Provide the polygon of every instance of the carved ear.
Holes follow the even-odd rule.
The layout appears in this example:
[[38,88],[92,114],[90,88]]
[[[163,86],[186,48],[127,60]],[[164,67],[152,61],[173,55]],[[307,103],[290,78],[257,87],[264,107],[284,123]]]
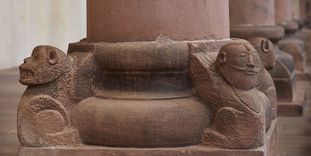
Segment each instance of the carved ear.
[[225,63],[226,63],[226,53],[223,51],[221,51],[219,52],[217,58],[218,56],[218,62],[222,64]]
[[270,47],[269,40],[265,39],[263,41],[262,39],[261,46],[261,50],[266,53],[268,53],[270,49]]
[[49,51],[48,56],[48,62],[50,65],[54,65],[58,63],[58,57],[56,52],[54,51]]

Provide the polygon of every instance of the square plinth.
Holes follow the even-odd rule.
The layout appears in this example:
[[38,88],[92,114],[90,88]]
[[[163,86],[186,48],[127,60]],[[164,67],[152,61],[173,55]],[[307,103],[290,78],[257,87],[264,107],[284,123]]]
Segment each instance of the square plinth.
[[309,81],[297,81],[296,84],[296,86],[293,97],[293,101],[291,102],[278,102],[277,111],[278,116],[281,117],[298,116],[302,116],[304,108],[307,102],[306,93],[307,95],[307,90],[309,83]]
[[18,153],[19,156],[74,156],[86,156],[84,155],[93,156],[277,156],[277,118],[272,123],[270,128],[266,135],[265,142],[265,146],[255,149],[248,150],[234,149],[225,149],[209,148],[205,146],[199,146],[201,145],[173,148],[118,148],[98,146],[89,146],[85,145],[73,146],[39,147],[20,147]]

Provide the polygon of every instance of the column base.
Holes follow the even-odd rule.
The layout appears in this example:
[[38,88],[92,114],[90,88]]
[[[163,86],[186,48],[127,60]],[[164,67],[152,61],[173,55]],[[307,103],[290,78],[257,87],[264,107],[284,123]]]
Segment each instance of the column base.
[[183,147],[171,148],[119,148],[115,147],[93,146],[86,145],[70,146],[41,147],[19,147],[18,156],[39,156],[43,155],[48,156],[82,156],[86,155],[99,156],[105,155],[106,156],[164,156],[219,156],[277,156],[277,118],[272,123],[270,128],[266,135],[266,140],[265,145],[259,148],[255,149],[246,150],[240,149],[222,149],[212,148],[200,145]]
[[278,102],[277,111],[278,117],[282,117],[297,116],[302,116],[303,114],[303,110],[307,102],[306,96],[307,88],[309,84],[309,82],[307,81],[297,81],[296,84],[296,88],[294,92],[294,97],[292,102]]
[[295,21],[288,21],[284,22],[281,22],[277,24],[283,27],[284,27],[285,31],[288,32],[294,32],[298,30],[299,28],[299,24]]
[[247,38],[255,36],[258,36],[265,37],[271,40],[280,40],[283,36],[284,38],[284,28],[279,26],[234,26],[230,28],[230,33],[231,37],[243,38]]

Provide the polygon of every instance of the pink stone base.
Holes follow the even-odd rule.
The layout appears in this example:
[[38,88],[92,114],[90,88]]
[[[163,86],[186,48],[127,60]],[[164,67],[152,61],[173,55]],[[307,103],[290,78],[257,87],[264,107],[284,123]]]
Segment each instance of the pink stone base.
[[278,40],[285,36],[284,35],[285,32],[283,27],[277,26],[232,26],[230,29],[230,33],[231,37],[240,38],[247,38],[255,36],[258,36],[265,37],[271,40]]
[[306,96],[307,88],[309,84],[309,81],[299,81],[297,82],[296,83],[296,88],[294,92],[294,97],[293,102],[280,102],[278,103],[277,112],[279,117],[292,116],[302,116],[303,114],[303,110],[306,103]]
[[294,32],[298,30],[299,28],[299,26],[297,22],[295,21],[290,21],[282,23],[278,24],[282,26],[283,28],[284,26],[285,31],[290,32]]
[[174,148],[117,148],[98,146],[90,146],[84,145],[72,147],[65,146],[47,147],[36,148],[32,147],[20,147],[18,153],[19,156],[42,156],[40,155],[49,156],[103,156],[277,156],[277,119],[272,122],[271,127],[267,133],[266,138],[266,142],[264,146],[257,149],[245,150],[220,149],[212,148],[208,148],[204,146],[193,146]]
[[[103,46],[112,45],[113,45],[117,43],[99,42],[88,42],[84,40],[79,41],[81,42],[70,43],[68,47],[67,54],[70,54],[76,52],[87,52],[94,53],[99,51],[103,49]],[[173,41],[176,43],[183,43],[196,44],[196,45],[201,47],[204,48],[205,51],[212,52],[218,52],[221,48],[223,46],[228,43],[232,42],[232,40],[228,38],[229,39],[217,40],[210,40],[212,41],[207,40],[187,41]],[[150,43],[159,42],[157,41],[152,41],[150,42],[118,42],[117,44],[130,44],[134,46],[139,46],[136,44],[142,43],[147,44],[145,43]],[[172,41],[168,38],[169,41],[168,42]],[[166,41],[161,41],[164,42]]]

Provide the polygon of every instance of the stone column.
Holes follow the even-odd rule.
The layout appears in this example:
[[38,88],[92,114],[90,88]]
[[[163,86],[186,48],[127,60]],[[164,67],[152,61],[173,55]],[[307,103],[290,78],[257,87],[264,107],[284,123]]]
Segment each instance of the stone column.
[[272,40],[278,40],[284,36],[284,29],[281,27],[275,25],[275,17],[274,4],[274,0],[263,0],[259,1],[253,0],[230,0],[230,29],[231,37],[235,37],[246,38],[253,36],[259,36],[266,37]]
[[292,9],[293,19],[297,21],[299,24],[303,25],[305,18],[305,0],[292,0]]
[[[267,0],[263,1],[249,0],[230,0],[230,13],[231,37],[238,37],[247,38],[251,36],[257,36],[266,37],[274,41],[277,60],[275,68],[270,71],[277,89],[278,103],[278,115],[284,116],[301,115],[301,112],[304,101],[304,93],[299,94],[293,90],[297,89],[303,92],[305,91],[303,82],[296,82],[295,78],[298,74],[298,79],[305,79],[306,75],[302,72],[304,68],[304,43],[299,39],[295,38],[294,32],[298,30],[297,24],[294,19],[295,15],[289,15],[292,10],[289,6],[295,6],[293,1],[281,0],[282,1]],[[282,35],[277,34],[279,26],[275,26],[276,23],[285,28],[286,32],[286,38],[282,39]],[[275,20],[271,18],[275,16]]]
[[307,26],[310,27],[311,12],[311,1],[310,0],[306,0],[306,8],[305,6],[306,12],[305,11],[306,15]]
[[299,6],[300,1],[299,3],[300,0],[292,0],[292,9],[293,19],[297,21],[301,20],[300,19],[300,8],[299,10],[300,4]]
[[[254,36],[265,37],[273,41],[274,44],[276,45],[280,39],[284,38],[284,30],[282,26],[277,26],[275,21],[275,17],[278,17],[278,22],[282,22],[285,24],[289,17],[282,15],[279,13],[275,13],[275,0],[265,0],[261,1],[253,0],[230,0],[230,15],[231,33],[231,37],[238,37],[247,39]],[[277,93],[277,97],[278,103],[285,102],[292,102],[294,94],[295,79],[294,64],[292,56],[283,52],[279,50],[278,46],[275,46],[276,60],[277,58],[276,65],[270,72],[275,84]],[[278,7],[283,9],[281,10],[290,16],[286,9],[288,4],[283,4]],[[288,1],[281,1],[284,2],[290,2]],[[278,104],[278,109],[280,105]]]
[[300,18],[303,22],[304,23],[306,19],[306,0],[299,0],[299,6],[300,14]]
[[304,43],[300,39],[296,38],[293,34],[298,31],[298,25],[299,19],[298,21],[296,15],[297,10],[293,14],[293,10],[297,9],[296,6],[297,4],[294,2],[299,2],[299,0],[275,0],[275,8],[276,16],[275,16],[277,24],[281,26],[283,26],[286,31],[286,37],[279,42],[278,45],[280,49],[292,55],[295,63],[296,71],[298,71],[300,75],[298,76],[300,77],[302,71],[303,73],[304,67]]
[[[295,36],[304,42],[305,56],[306,56],[305,60],[306,64],[305,69],[306,67],[305,73],[311,73],[310,65],[311,59],[311,31],[308,27],[308,26],[310,23],[310,8],[311,4],[310,1],[301,0],[299,1],[300,6],[299,9],[300,17],[298,21],[301,21],[301,28],[300,30],[296,32]],[[297,10],[294,11],[297,12]],[[293,8],[296,9],[298,8]],[[307,11],[309,12],[306,12]]]
[[198,0],[192,1],[186,0],[174,1],[170,2],[166,0],[148,1],[133,0],[128,2],[123,0],[109,1],[111,0],[94,0],[87,3],[88,11],[87,37],[87,41],[92,42],[124,42],[147,41],[154,41],[159,35],[167,36],[176,41],[207,40],[219,40],[229,38],[229,21],[227,0],[222,0],[218,1],[214,0],[209,1],[203,0]]
[[[259,155],[266,156],[276,155],[276,121],[272,114],[272,104],[276,98],[270,98],[275,92],[270,93],[274,86],[262,63],[256,50],[246,40],[231,40],[229,24],[229,0],[87,0],[87,38],[75,43],[70,43],[67,56],[56,48],[49,46],[40,46],[35,49],[32,57],[25,59],[25,63],[20,66],[22,83],[30,86],[21,100],[18,116],[19,138],[22,146],[19,152],[21,156],[36,153],[57,153],[61,155],[100,155],[131,156],[164,155],[168,156],[183,155],[188,156],[205,155],[216,156],[220,155],[247,156]],[[32,72],[28,72],[37,58],[51,66],[39,68],[40,70],[51,69],[43,80],[39,78],[32,81]],[[265,50],[270,49],[270,42],[264,42],[259,46]],[[42,112],[36,121],[33,116],[38,112]],[[282,35],[282,29],[277,28],[278,35]],[[80,146],[66,146],[59,147],[54,145],[76,145]],[[48,113],[51,117],[39,119]],[[237,111],[241,111],[243,115],[235,115]],[[27,106],[36,103],[35,108]],[[46,84],[38,87],[37,83]],[[58,125],[60,118],[63,122]],[[46,112],[48,108],[54,110]]]
[[277,25],[283,26],[286,31],[294,31],[298,29],[298,24],[297,22],[293,20],[292,7],[292,0],[275,0],[275,20]]
[[[188,44],[193,43],[207,51],[219,51],[222,45],[229,41],[229,19],[228,0],[175,0],[171,1],[163,0],[148,0],[144,1],[138,0],[88,0],[87,4],[88,22],[87,41],[71,45],[69,53],[74,52],[75,47],[85,44],[95,46],[92,50],[95,58],[103,73],[98,77],[103,77],[97,84],[101,87],[97,98],[78,106],[78,115],[89,116],[91,112],[95,111],[104,116],[93,117],[81,119],[78,127],[82,139],[90,144],[94,144],[106,146],[133,147],[165,147],[197,144],[200,139],[200,132],[208,126],[209,116],[203,105],[192,99],[186,98],[192,96],[192,86],[186,71],[189,63]],[[184,122],[193,123],[183,130],[175,131]],[[187,121],[181,117],[186,114],[193,117]],[[179,109],[174,115],[170,115],[165,112],[173,111]],[[124,110],[123,116],[119,116],[120,109]],[[158,116],[161,111],[166,119]],[[153,122],[151,125],[143,117]],[[114,133],[122,129],[122,133]],[[99,125],[94,128],[89,125]],[[102,103],[114,104],[110,106]],[[99,124],[99,122],[106,123],[106,125]],[[131,116],[136,116],[134,121]],[[166,125],[171,122],[176,124]],[[115,126],[112,121],[117,122]],[[142,133],[143,129],[147,134]],[[123,122],[128,124],[118,123]]]

